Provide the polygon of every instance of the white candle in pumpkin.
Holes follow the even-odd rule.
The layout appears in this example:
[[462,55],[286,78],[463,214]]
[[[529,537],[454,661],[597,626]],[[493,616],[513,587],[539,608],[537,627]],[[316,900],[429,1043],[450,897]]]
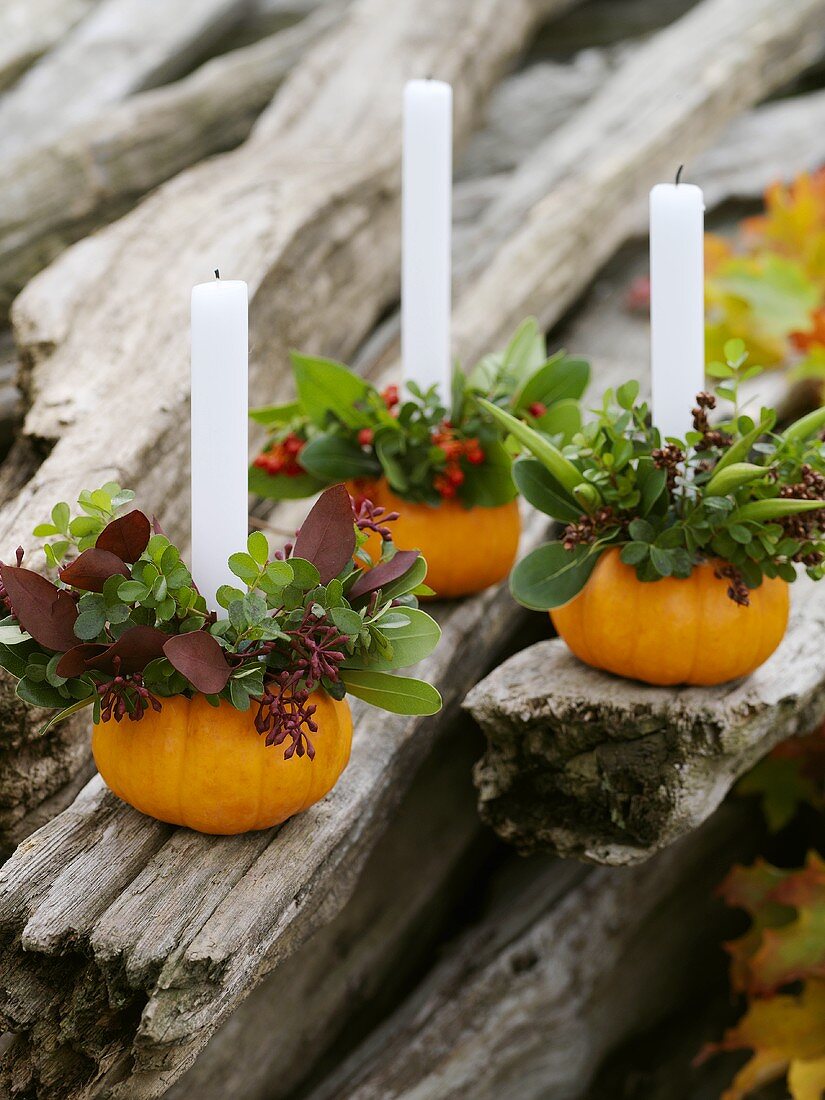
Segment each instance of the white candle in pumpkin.
[[226,564],[230,554],[245,550],[248,531],[248,291],[246,282],[216,279],[193,287],[191,301],[191,555],[193,578],[210,609],[226,614],[216,603],[216,592],[221,585],[238,583]]
[[451,387],[450,330],[451,292],[452,105],[452,88],[448,83],[434,80],[411,80],[404,88],[402,258],[402,352],[404,381],[413,381],[424,391],[435,383],[442,401],[449,402]]
[[695,185],[678,183],[655,185],[650,194],[651,379],[653,425],[658,427],[663,438],[673,436],[683,439],[692,426],[691,412],[697,393],[704,389],[705,369],[704,296],[704,204],[702,190]]

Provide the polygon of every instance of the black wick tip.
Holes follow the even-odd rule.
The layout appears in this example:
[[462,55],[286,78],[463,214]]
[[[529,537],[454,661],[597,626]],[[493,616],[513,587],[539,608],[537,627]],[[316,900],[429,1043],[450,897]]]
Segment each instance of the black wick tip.
[[214,272],[216,279],[220,279],[220,272],[218,268],[217,268],[213,270],[215,271]]
[[683,164],[679,166],[676,175],[675,182],[677,186],[681,181],[681,176],[684,168]]

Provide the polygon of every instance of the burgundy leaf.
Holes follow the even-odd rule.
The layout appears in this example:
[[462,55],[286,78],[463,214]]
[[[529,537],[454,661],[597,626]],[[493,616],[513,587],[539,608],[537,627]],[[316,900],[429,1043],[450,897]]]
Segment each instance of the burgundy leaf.
[[221,647],[213,636],[203,631],[194,631],[185,634],[169,637],[163,647],[163,652],[175,669],[186,677],[196,690],[204,694],[217,694],[225,687],[231,671]]
[[91,666],[86,662],[110,648],[102,643],[82,643],[76,645],[65,653],[57,665],[57,671],[59,675],[68,678],[82,676]]
[[68,585],[90,592],[102,592],[106,581],[112,576],[118,575],[127,578],[131,577],[129,571],[123,560],[115,554],[107,550],[95,547],[83,551],[76,560],[69,564],[60,571],[60,579]]
[[44,648],[58,652],[63,652],[73,648],[78,643],[73,628],[78,612],[74,600],[70,594],[60,590],[44,577],[28,569],[0,564],[0,576],[13,609],[14,614],[21,626]]
[[405,575],[420,556],[420,552],[416,550],[404,550],[396,553],[392,559],[363,572],[355,582],[349,593],[350,600],[372,593]]
[[142,672],[151,661],[164,655],[163,646],[170,636],[159,629],[143,625],[137,625],[126,630],[117,641],[109,645],[101,643],[85,643],[77,645],[63,656],[57,667],[58,674],[68,677],[79,676],[92,669],[112,674],[116,672],[115,658],[120,658],[119,671],[126,674]]
[[142,672],[151,661],[164,656],[164,646],[171,636],[156,628],[140,624],[128,629],[110,646],[98,656],[87,661],[88,667],[111,673],[115,672],[114,658],[120,658],[120,670],[125,673]]
[[96,548],[113,553],[126,563],[135,563],[146,548],[151,534],[150,520],[139,510],[135,510],[109,523],[96,540]]
[[295,540],[292,556],[310,561],[319,571],[321,584],[326,584],[338,575],[351,561],[355,546],[354,513],[350,496],[344,485],[337,485],[326,490],[310,511]]

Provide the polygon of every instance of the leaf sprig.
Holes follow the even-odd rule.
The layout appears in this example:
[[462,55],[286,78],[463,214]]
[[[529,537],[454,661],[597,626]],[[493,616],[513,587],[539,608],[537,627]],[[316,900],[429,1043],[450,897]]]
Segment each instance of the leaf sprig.
[[589,364],[560,352],[550,357],[535,319],[524,321],[504,351],[484,358],[468,375],[455,369],[449,409],[440,402],[434,388],[424,392],[412,383],[403,399],[394,385],[381,392],[338,362],[295,354],[291,356],[298,397],[293,403],[256,409],[251,417],[270,431],[267,446],[250,469],[250,491],[274,499],[308,496],[334,481],[373,481],[385,476],[392,490],[406,500],[434,504],[454,498],[466,506],[494,507],[511,501],[517,493],[511,477],[512,453],[505,445],[500,427],[475,401],[481,396],[561,443],[568,441],[580,425],[579,400],[589,380]]
[[[228,565],[240,584],[222,586],[216,598],[226,613],[221,619],[205,604],[177,547],[138,510],[120,514],[135,494],[112,484],[79,497],[80,515],[73,517],[67,504],[58,504],[36,533],[43,538],[47,564],[58,571],[57,584],[22,566],[22,549],[15,565],[0,564],[0,598],[9,612],[0,623],[0,665],[18,678],[18,695],[32,704],[57,711],[47,725],[92,704],[96,719],[140,719],[148,709],[160,710],[163,698],[201,693],[216,707],[222,698],[242,712],[257,704],[256,727],[272,745],[291,739],[285,754],[313,752],[308,733],[313,727],[310,694],[321,689],[339,700],[348,692],[385,709],[406,714],[432,714],[440,708],[440,694],[426,682],[393,675],[395,670],[418,662],[431,652],[441,635],[437,624],[417,606],[417,596],[425,592],[426,563],[417,551],[397,551],[380,511],[365,501],[356,515],[350,496],[341,484],[326,491],[310,512],[292,547],[271,557],[267,539],[260,531],[249,535],[246,550],[232,555]],[[379,523],[383,533],[381,558],[375,564],[363,547]]]
[[634,567],[639,580],[653,582],[665,577],[686,578],[701,561],[718,560],[732,599],[747,605],[749,590],[758,587],[765,576],[794,581],[800,563],[815,581],[825,574],[825,454],[820,434],[825,426],[825,409],[818,409],[780,433],[775,432],[775,412],[763,408],[756,419],[741,409],[740,385],[759,371],[749,363],[741,340],[727,343],[724,360],[711,365],[711,373],[720,379],[720,396],[733,406],[727,418],[712,424],[709,417],[717,402],[711,394],[698,394],[693,429],[685,439],[661,439],[633,381],[605,394],[603,404],[566,446],[559,447],[544,435],[483,399],[479,402],[531,455],[515,462],[514,479],[525,499],[565,526],[561,537],[533,551],[517,565],[511,577],[512,594],[527,607],[544,610],[569,602],[586,583],[601,554],[614,545],[621,548],[621,560]]

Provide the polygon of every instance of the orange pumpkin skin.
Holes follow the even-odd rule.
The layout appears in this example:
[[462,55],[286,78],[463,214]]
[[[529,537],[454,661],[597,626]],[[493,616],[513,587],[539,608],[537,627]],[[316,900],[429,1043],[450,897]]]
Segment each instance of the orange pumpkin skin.
[[203,696],[164,698],[161,712],[148,711],[139,722],[96,722],[91,746],[100,775],[117,796],[140,811],[159,820],[209,834],[228,835],[269,828],[312,806],[332,789],[349,760],[353,725],[348,704],[316,691],[309,701],[317,706],[314,718],[320,728],[309,736],[316,751],[313,761],[305,756],[283,759],[284,746],[268,747],[253,725],[253,711],[240,712],[224,700],[214,709]]
[[621,562],[619,548],[612,548],[602,555],[584,588],[571,602],[550,612],[556,630],[576,656],[589,665],[629,678],[656,685],[715,685],[746,676],[762,665],[778,646],[786,630],[789,612],[789,586],[779,578],[765,578],[761,586],[750,592],[750,606],[740,606],[727,596],[728,582],[715,576],[716,562],[699,564],[688,579],[664,578],[654,582],[639,582],[634,568]]
[[[420,549],[428,565],[426,581],[440,599],[451,599],[474,594],[500,582],[507,576],[515,561],[521,530],[517,499],[500,506],[466,508],[458,501],[445,501],[436,507],[407,501],[394,494],[384,478],[376,482],[360,480],[347,485],[352,497],[368,497],[373,503],[400,514],[399,519],[390,525],[396,546],[401,549]],[[375,535],[366,548],[375,560],[380,554],[380,542]]]

